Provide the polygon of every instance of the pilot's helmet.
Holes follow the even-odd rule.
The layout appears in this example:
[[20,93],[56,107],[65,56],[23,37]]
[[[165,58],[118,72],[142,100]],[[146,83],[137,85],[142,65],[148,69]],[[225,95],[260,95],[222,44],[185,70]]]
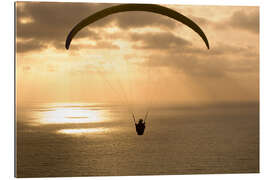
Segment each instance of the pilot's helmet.
[[143,120],[141,119],[139,119],[139,123],[143,123]]

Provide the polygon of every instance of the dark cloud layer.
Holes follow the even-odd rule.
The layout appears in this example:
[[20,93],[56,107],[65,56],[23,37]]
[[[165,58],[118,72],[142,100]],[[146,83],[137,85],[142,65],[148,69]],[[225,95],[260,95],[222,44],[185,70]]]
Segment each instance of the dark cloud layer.
[[[22,52],[27,52],[32,50],[23,46],[25,44],[33,47],[37,44],[43,44],[42,46],[38,46],[35,48],[33,50],[39,48],[39,50],[50,44],[55,45],[59,44],[59,41],[64,42],[66,37],[68,33],[75,23],[79,21],[91,13],[104,8],[110,6],[110,4],[100,4],[78,3],[65,3],[25,2],[18,2],[21,3],[25,6],[17,6],[16,12],[17,14],[17,28],[16,30],[17,38],[26,39],[32,39],[32,41],[27,43],[21,42]],[[93,32],[87,33],[83,32],[79,35],[80,37],[91,36],[96,37],[96,34],[93,34]],[[22,18],[31,18],[33,22],[25,24],[21,23]],[[62,48],[64,49],[64,45]],[[32,45],[29,44],[32,43]]]
[[[64,42],[68,33],[76,23],[93,13],[110,6],[117,5],[115,4],[104,4],[82,3],[64,3],[34,2],[18,2],[24,6],[17,5],[16,14],[17,12],[17,28],[16,30],[17,38],[26,39],[32,39],[32,41],[26,43],[20,41],[21,49],[19,52],[28,52],[32,50],[39,50],[50,45],[63,49],[64,47],[59,47],[59,41]],[[113,22],[121,28],[127,30],[134,27],[156,26],[161,27],[172,28],[176,25],[174,21],[156,14],[141,12],[133,12],[129,13],[122,13],[107,17],[95,23],[93,23],[91,27],[95,28],[100,27],[104,27]],[[99,35],[90,29],[88,28],[80,32],[76,37],[77,38],[88,37],[95,40],[101,39]],[[33,22],[22,24],[21,20],[25,18],[31,18]],[[28,47],[33,47],[36,45],[38,46],[32,49]]]
[[[17,45],[19,53],[41,50],[50,46],[52,46],[59,50],[64,50],[64,44],[67,35],[74,25],[84,18],[104,8],[112,6],[117,4],[105,4],[83,3],[64,3],[34,2],[19,2],[17,7],[17,27],[16,32],[18,38],[23,39]],[[92,24],[91,27],[96,28],[105,27],[111,23],[115,24],[125,32],[126,30],[127,33],[122,35],[123,37],[128,33],[128,30],[134,28],[141,28],[149,26],[169,30],[183,25],[166,17],[151,13],[145,12],[126,12],[113,15],[105,18]],[[223,22],[213,22],[207,19],[199,17],[191,17],[194,21],[203,26],[210,26],[215,27],[218,29],[222,28],[225,29],[229,27],[236,28],[249,31],[257,34],[259,30],[259,13],[256,9],[248,13],[241,11],[237,11],[228,19]],[[134,44],[134,48],[156,49],[171,48],[179,46],[178,51],[189,50],[184,48],[191,43],[181,38],[173,36],[173,34],[164,34],[153,35],[148,33],[143,35],[135,34],[131,34],[131,40],[138,42],[143,42],[142,46]],[[92,40],[100,40],[108,35],[104,34],[98,33],[89,28],[84,28],[76,37],[76,39],[83,38],[88,38]],[[31,18],[33,22],[24,24],[20,21],[24,18]],[[112,36],[108,37],[112,40],[115,38],[121,38],[120,36],[116,37]],[[215,53],[220,53],[218,49]],[[101,48],[103,46],[95,46]],[[19,6],[21,3],[24,6]]]

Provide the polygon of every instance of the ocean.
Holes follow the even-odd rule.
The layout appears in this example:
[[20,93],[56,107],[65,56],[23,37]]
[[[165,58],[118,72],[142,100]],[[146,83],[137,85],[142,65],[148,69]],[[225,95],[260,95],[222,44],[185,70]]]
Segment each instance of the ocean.
[[152,107],[147,120],[144,136],[138,136],[135,131],[135,127],[131,115],[127,109],[120,105],[99,103],[50,103],[20,107],[16,107],[16,177],[63,177],[86,176],[114,176],[137,175],[167,175],[190,174],[233,173],[259,173],[259,102],[248,102],[246,103],[230,103],[208,104],[198,106],[194,105],[168,105]]

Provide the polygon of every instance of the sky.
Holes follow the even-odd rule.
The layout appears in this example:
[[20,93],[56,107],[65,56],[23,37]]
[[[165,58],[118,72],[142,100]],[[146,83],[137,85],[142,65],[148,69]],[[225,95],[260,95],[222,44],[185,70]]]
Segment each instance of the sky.
[[208,6],[164,5],[177,11],[191,19],[202,28],[208,39],[210,46],[209,51],[200,37],[193,31],[184,25],[161,15],[144,12],[128,12],[112,15],[92,24],[78,33],[72,42],[69,50],[65,50],[65,40],[70,30],[81,20],[93,13],[115,4],[22,2],[16,2],[16,84],[17,104],[23,104],[41,102],[107,102],[111,101],[134,102],[156,101],[160,103],[170,102],[181,103],[222,102],[227,101],[240,102],[259,101],[259,7],[243,6]]

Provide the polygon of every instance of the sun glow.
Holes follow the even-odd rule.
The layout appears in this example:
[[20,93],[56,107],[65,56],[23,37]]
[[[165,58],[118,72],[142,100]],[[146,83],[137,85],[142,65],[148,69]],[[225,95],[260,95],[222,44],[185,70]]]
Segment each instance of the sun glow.
[[108,117],[107,111],[98,109],[97,107],[91,107],[91,105],[77,104],[60,104],[58,105],[53,105],[48,108],[43,109],[39,109],[35,111],[37,119],[39,119],[39,123],[44,124],[63,124],[82,123],[89,123],[102,122],[108,120],[109,116]]
[[31,18],[29,17],[25,17],[20,19],[20,23],[25,24],[33,23],[35,21]]

